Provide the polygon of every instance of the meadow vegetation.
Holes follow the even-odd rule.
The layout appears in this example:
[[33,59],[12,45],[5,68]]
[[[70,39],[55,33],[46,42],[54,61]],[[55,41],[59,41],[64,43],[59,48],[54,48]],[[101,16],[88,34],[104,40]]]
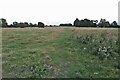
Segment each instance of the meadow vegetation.
[[2,67],[3,73],[2,73],[4,78],[118,78],[120,69],[118,67],[118,58],[119,60],[118,48],[119,44],[118,39],[118,29],[116,28],[108,28],[110,29],[104,28],[76,28],[72,27],[67,28],[61,27],[63,28],[57,27],[59,28],[49,28],[45,27],[47,28],[10,28],[3,28],[2,31]]

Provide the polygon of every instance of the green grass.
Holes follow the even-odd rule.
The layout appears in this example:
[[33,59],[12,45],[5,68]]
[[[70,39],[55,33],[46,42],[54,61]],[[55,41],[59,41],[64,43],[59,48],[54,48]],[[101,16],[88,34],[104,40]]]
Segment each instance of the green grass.
[[[87,29],[81,28],[83,29],[75,28],[47,28],[43,29],[35,28],[28,29],[30,28],[23,28],[21,29],[3,29],[2,32],[2,63],[3,77],[6,78],[77,78],[107,78],[118,78],[119,76],[119,69],[115,66],[119,65],[117,63],[118,55],[117,51],[118,46],[117,42],[118,38],[118,29]],[[109,51],[105,52],[102,53],[102,49],[99,53],[97,49],[101,48],[100,46],[108,48],[110,45]],[[109,54],[109,56],[103,56],[103,54]]]

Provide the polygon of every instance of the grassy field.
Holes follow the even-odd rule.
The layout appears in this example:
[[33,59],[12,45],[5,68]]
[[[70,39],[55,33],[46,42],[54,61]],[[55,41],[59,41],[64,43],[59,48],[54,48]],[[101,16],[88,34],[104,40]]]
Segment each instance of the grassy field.
[[118,50],[118,29],[115,29],[111,28],[109,29],[102,28],[95,29],[97,28],[88,28],[90,29],[84,28],[42,28],[44,29],[38,28],[16,28],[18,29],[11,28],[13,29],[5,28],[7,29],[2,29],[2,67],[3,73],[2,73],[4,78],[118,78],[119,76],[119,69],[117,68]]

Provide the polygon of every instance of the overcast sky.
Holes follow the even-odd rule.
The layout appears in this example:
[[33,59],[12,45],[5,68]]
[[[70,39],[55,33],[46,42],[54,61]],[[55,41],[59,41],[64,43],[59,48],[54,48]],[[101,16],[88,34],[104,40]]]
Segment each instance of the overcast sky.
[[87,18],[93,20],[101,20],[99,19],[104,18],[111,22],[115,20],[116,21],[118,21],[118,1],[120,0],[0,0],[0,18],[5,18],[9,24],[13,22],[14,21],[21,22],[19,21],[25,22],[25,21],[29,22],[36,23],[39,21],[44,22],[46,24],[52,24],[69,23],[73,23],[73,21],[77,18],[82,19]]

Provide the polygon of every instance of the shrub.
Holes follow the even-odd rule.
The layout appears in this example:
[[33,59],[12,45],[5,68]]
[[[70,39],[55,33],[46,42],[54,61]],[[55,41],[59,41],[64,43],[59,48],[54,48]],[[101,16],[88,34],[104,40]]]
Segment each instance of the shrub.
[[86,35],[77,37],[77,40],[81,47],[81,44],[83,48],[82,48],[85,52],[86,53],[90,53],[90,54],[98,56],[101,60],[103,60],[107,59],[111,57],[115,57],[118,56],[114,53],[118,53],[118,47],[117,49],[118,46],[117,41],[116,41],[112,39],[107,38],[105,34],[104,33],[99,36],[93,36],[92,34],[90,35]]

